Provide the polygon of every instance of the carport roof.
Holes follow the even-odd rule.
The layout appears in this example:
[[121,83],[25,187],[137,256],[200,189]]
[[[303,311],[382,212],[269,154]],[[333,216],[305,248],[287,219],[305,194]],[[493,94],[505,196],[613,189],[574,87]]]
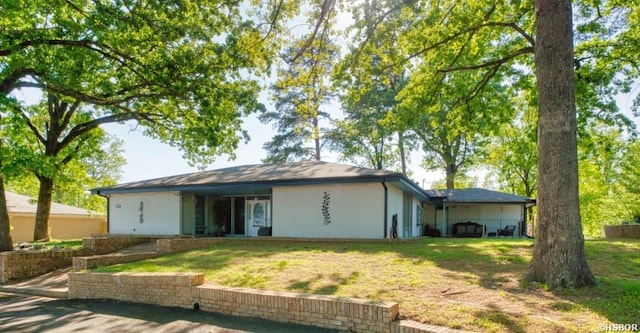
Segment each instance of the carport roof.
[[426,191],[429,196],[433,198],[441,198],[443,202],[452,203],[512,203],[533,204],[535,203],[535,199],[523,196],[500,192],[479,188],[472,188],[468,189],[444,189],[428,190]]
[[269,188],[273,186],[300,185],[326,183],[381,182],[387,182],[392,183],[402,189],[413,193],[422,200],[428,200],[428,195],[416,184],[402,174],[383,170],[370,169],[347,165],[318,161],[303,161],[293,163],[271,164],[245,165],[185,174],[132,182],[106,187],[92,189],[92,193],[105,195],[119,193],[159,191],[205,191],[209,192],[224,191],[232,194],[234,190],[254,188]]

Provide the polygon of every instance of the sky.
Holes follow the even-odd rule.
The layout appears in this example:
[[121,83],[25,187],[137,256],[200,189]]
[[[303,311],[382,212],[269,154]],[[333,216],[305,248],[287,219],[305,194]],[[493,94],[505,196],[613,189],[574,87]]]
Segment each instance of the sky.
[[[141,128],[132,131],[134,123],[120,124],[115,123],[102,126],[106,131],[124,141],[124,157],[128,162],[123,168],[122,183],[201,171],[197,168],[189,165],[177,147],[172,147],[157,140],[144,136]],[[270,124],[263,124],[253,115],[245,119],[243,128],[248,131],[251,139],[247,144],[241,142],[237,151],[235,160],[231,160],[225,155],[217,157],[215,162],[207,166],[205,170],[210,170],[234,166],[253,164],[262,164],[261,160],[266,157],[266,152],[262,148],[263,144],[274,136],[276,132]],[[428,187],[435,181],[442,179],[444,175],[437,172],[427,172],[419,166],[421,159],[419,154],[414,154],[410,168],[412,175],[412,180]],[[322,161],[347,164],[346,162],[340,162],[337,155],[323,152]]]
[[[121,183],[202,171],[189,165],[177,147],[172,147],[159,141],[147,137],[142,134],[142,129],[132,130],[132,124],[108,124],[102,127],[111,134],[116,136],[124,141],[124,157],[128,162],[123,168]],[[266,153],[262,148],[263,144],[272,138],[276,133],[271,124],[263,124],[258,120],[256,115],[252,115],[244,120],[243,128],[248,131],[251,139],[247,144],[240,142],[235,161],[224,155],[216,158],[215,162],[207,166],[204,170],[210,170],[234,166],[253,164],[260,164],[262,159],[266,157]],[[410,167],[411,179],[425,188],[432,188],[433,183],[442,180],[444,176],[444,172],[425,171],[420,165],[423,154],[419,151],[412,154]],[[617,98],[618,105],[624,113],[631,117],[640,129],[640,119],[631,115],[630,110],[635,92],[625,96],[621,96]],[[347,164],[345,162],[339,162],[337,154],[322,153],[322,161]],[[478,178],[478,187],[482,187],[486,173],[482,171],[471,173]],[[335,104],[331,104],[333,109],[328,111],[335,117],[341,117],[341,110]]]

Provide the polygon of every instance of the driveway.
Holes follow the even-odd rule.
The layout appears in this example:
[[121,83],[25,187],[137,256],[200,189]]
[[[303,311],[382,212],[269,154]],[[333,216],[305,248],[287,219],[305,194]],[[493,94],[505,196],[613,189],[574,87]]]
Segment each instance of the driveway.
[[285,332],[336,332],[336,331],[307,326],[279,323],[258,319],[228,316],[212,313],[176,308],[113,301],[57,299],[35,296],[0,293],[0,332],[172,332],[262,332],[266,333]]

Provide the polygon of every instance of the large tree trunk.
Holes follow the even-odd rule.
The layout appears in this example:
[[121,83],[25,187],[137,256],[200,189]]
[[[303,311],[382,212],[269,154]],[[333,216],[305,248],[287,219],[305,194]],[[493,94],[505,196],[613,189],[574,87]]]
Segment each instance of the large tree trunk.
[[[3,164],[0,158],[0,251],[9,251],[13,250],[13,244],[10,232],[10,224],[9,220],[8,207],[6,199],[4,184],[4,176],[2,172],[2,168]],[[2,141],[0,141],[0,153],[2,150]],[[0,117],[1,120],[1,114]]]
[[[13,245],[11,236],[10,231],[10,227],[8,211],[5,193],[4,183],[4,179],[0,169],[0,252],[5,251],[9,251],[13,250]],[[1,170],[2,164],[0,160],[0,168]]]
[[49,228],[49,221],[53,187],[54,179],[47,177],[39,176],[40,186],[38,198],[36,215],[35,220],[34,236],[33,241],[50,241]]
[[402,174],[406,176],[407,174],[407,169],[406,156],[404,142],[404,133],[400,131],[397,132],[398,136],[398,145],[400,157],[401,165],[401,170]]
[[446,183],[447,189],[455,189],[455,179],[457,172],[457,167],[454,163],[450,163],[446,165],[445,169]]
[[575,288],[596,284],[595,279],[589,268],[585,257],[579,205],[575,94],[573,66],[573,34],[571,0],[536,0],[536,32],[535,61],[538,86],[539,111],[538,136],[538,213],[536,237],[532,259],[527,276],[527,280],[545,282],[552,288]]
[[321,150],[320,152],[321,146],[320,142],[319,127],[319,120],[317,116],[313,118],[313,129],[314,133],[315,153],[315,160],[317,161],[321,161]]

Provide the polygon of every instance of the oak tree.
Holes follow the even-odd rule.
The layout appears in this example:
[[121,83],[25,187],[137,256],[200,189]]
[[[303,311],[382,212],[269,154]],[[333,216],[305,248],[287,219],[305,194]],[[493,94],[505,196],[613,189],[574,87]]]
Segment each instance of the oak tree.
[[[79,103],[93,110],[92,118],[79,126],[69,140],[77,139],[81,134],[109,122],[137,121],[148,135],[181,148],[187,159],[198,164],[208,163],[216,154],[233,152],[241,138],[246,136],[241,128],[241,116],[256,109],[258,84],[248,76],[252,72],[260,73],[267,63],[269,33],[252,21],[239,2],[214,3],[191,0],[169,2],[156,0],[78,1],[52,0],[9,0],[1,2],[0,33],[0,111],[5,112],[18,112],[25,106],[18,99],[20,90],[29,87],[59,96],[59,100],[71,106]],[[0,249],[10,249],[4,192],[0,191]],[[47,239],[44,222],[37,226],[37,239]],[[38,199],[44,204],[48,199],[43,197]],[[39,216],[38,221],[46,221],[45,216]],[[44,214],[45,208],[37,214]]]

